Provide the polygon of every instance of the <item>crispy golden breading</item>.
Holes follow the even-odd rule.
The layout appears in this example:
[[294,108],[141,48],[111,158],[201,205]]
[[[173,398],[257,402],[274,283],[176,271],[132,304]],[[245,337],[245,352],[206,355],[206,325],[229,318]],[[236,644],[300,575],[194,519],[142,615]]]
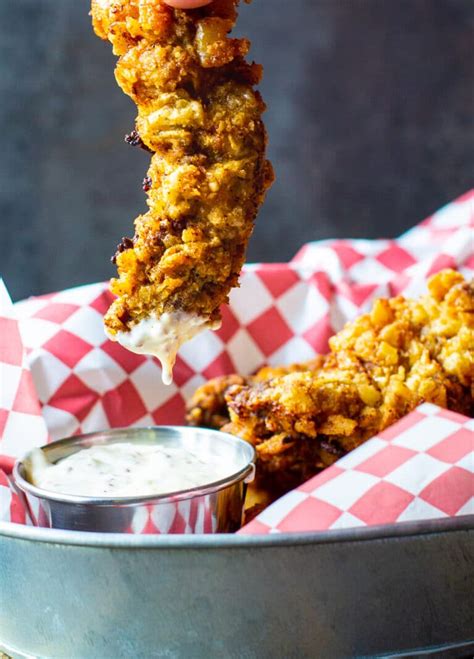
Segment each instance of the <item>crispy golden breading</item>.
[[236,18],[237,0],[216,0],[205,8],[189,11],[171,9],[160,0],[92,0],[93,25],[97,35],[110,41],[119,58],[116,69],[116,81],[138,106],[136,130],[129,143],[143,145],[154,154],[143,186],[147,192],[149,210],[135,220],[135,238],[123,240],[115,256],[119,275],[110,285],[117,297],[105,317],[106,328],[110,336],[129,329],[142,319],[177,310],[195,314],[212,322],[219,320],[219,306],[227,301],[229,291],[237,282],[258,209],[273,178],[271,166],[265,159],[266,133],[260,116],[266,107],[255,87],[261,76],[261,67],[244,60],[249,47],[248,40],[227,38]]
[[[257,449],[257,484],[269,490],[275,497],[299,484],[408,413],[423,402],[430,402],[469,415],[474,413],[474,282],[467,283],[459,273],[445,269],[428,281],[428,293],[416,301],[400,297],[376,300],[371,312],[350,323],[330,340],[330,351],[321,367],[311,371],[298,371],[257,382],[237,383],[225,390],[225,400],[231,421],[221,428],[250,441]],[[225,408],[221,405],[220,416],[226,417]]]
[[234,385],[246,385],[251,383],[252,378],[233,374],[217,377],[212,379],[197,389],[187,407],[187,414],[186,418],[188,425],[208,428],[219,429],[226,424],[230,422],[230,417],[225,397],[228,389]]
[[186,418],[188,425],[219,429],[230,421],[229,411],[225,397],[229,389],[234,385],[250,385],[256,382],[264,381],[291,372],[313,370],[321,366],[323,358],[322,357],[303,363],[286,366],[272,367],[267,366],[262,368],[254,375],[246,377],[234,374],[221,376],[212,379],[197,389],[187,406],[187,414]]
[[274,496],[272,496],[268,490],[258,487],[255,481],[248,485],[245,500],[245,506],[243,518],[243,524],[247,524],[268,506],[274,500]]

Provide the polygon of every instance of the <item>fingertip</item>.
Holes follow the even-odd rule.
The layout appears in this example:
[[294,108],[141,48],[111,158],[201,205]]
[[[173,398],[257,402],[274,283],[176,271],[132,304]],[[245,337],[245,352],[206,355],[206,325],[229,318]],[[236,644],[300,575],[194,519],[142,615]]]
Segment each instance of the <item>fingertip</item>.
[[211,3],[214,0],[164,0],[165,3],[174,8],[179,9],[193,9],[202,7]]

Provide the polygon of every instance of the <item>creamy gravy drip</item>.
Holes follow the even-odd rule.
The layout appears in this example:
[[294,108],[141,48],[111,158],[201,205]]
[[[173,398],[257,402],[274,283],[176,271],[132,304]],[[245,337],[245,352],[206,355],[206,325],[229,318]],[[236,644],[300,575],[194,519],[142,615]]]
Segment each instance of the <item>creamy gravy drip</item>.
[[109,338],[118,342],[130,351],[140,354],[149,354],[158,358],[162,365],[162,381],[168,385],[172,383],[172,372],[178,351],[181,346],[205,329],[219,329],[220,321],[212,322],[208,319],[197,315],[178,311],[163,314],[159,317],[151,316],[138,322],[127,332],[119,332],[114,335],[108,334]]
[[221,458],[206,455],[205,461],[196,453],[179,446],[175,447],[155,444],[139,444],[128,442],[95,446],[81,450],[53,464],[47,461],[42,449],[35,449],[28,454],[24,461],[28,479],[34,485],[43,489],[64,494],[98,497],[123,497],[157,495],[180,491],[206,485],[230,476],[233,472],[232,465]]

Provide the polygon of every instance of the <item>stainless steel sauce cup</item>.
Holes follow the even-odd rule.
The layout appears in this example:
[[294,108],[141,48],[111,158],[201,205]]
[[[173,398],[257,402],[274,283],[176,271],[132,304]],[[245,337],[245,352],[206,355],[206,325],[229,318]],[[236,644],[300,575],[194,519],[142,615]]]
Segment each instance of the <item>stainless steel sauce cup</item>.
[[28,481],[23,462],[17,461],[13,471],[14,479],[18,487],[25,495],[33,521],[37,526],[73,530],[144,534],[157,533],[217,533],[234,532],[240,528],[247,483],[253,480],[255,469],[255,451],[250,444],[232,435],[212,430],[173,426],[160,426],[145,428],[116,429],[63,439],[42,447],[48,461],[54,463],[82,449],[97,445],[125,442],[141,444],[154,443],[196,451],[204,460],[207,456],[224,460],[229,466],[229,477],[191,489],[163,494],[131,497],[101,498],[64,494],[39,488]]

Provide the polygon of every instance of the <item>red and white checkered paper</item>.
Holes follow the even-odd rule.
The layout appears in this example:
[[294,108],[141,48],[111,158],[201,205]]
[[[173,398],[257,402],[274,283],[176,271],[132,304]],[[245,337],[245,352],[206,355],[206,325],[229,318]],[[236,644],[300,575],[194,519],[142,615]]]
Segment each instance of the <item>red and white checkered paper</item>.
[[26,356],[12,303],[3,283],[0,279],[0,448],[0,484],[0,519],[24,524],[28,521],[22,495],[16,491],[9,477],[15,458],[20,456],[31,447],[44,445],[47,441],[48,435],[29,367],[26,361]]
[[474,420],[430,404],[425,404],[299,487],[272,504],[239,532],[244,534],[312,531],[372,525],[474,514]]
[[[231,372],[250,373],[265,364],[278,364],[306,360],[326,351],[328,338],[347,321],[368,310],[375,298],[401,293],[414,297],[425,290],[427,277],[442,268],[454,267],[470,278],[474,273],[474,190],[439,211],[397,240],[341,240],[310,243],[303,247],[289,264],[250,264],[243,269],[240,288],[231,292],[229,307],[223,307],[223,325],[217,332],[205,332],[183,346],[175,367],[173,384],[167,387],[161,383],[161,369],[157,360],[129,352],[104,337],[102,316],[112,299],[105,283],[89,285],[27,300],[13,306],[44,419],[51,439],[113,427],[183,423],[185,402],[198,387],[211,377]],[[20,425],[11,395],[4,407],[0,447],[0,454],[16,456],[43,442],[46,434],[37,414],[30,414],[31,425],[23,415]],[[1,336],[0,361],[9,366],[9,348]],[[11,519],[5,496],[2,503],[3,519]],[[6,489],[0,485],[0,497]]]

